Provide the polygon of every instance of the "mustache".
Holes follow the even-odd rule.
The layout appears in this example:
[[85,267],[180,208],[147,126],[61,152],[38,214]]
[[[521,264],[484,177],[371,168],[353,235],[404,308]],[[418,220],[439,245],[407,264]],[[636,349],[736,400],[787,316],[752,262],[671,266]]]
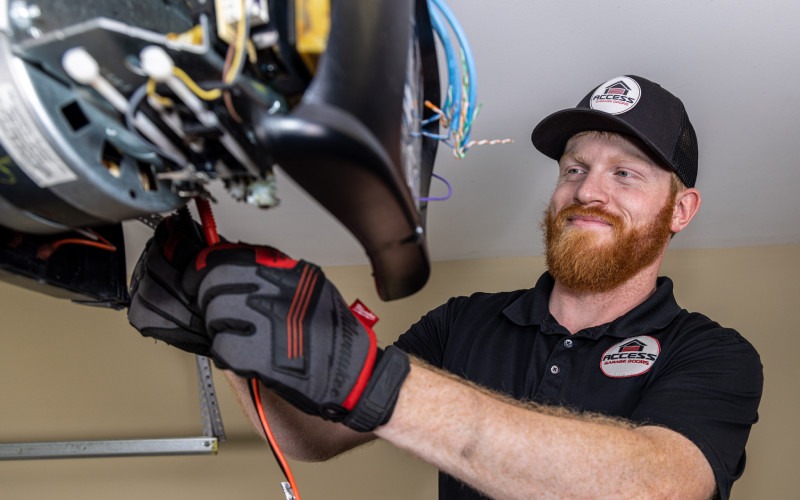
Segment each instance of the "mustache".
[[548,209],[547,213],[548,217],[554,219],[555,223],[563,227],[570,218],[577,217],[590,217],[600,219],[615,228],[620,228],[623,223],[622,218],[599,207],[588,207],[572,204],[563,208],[553,216],[552,210]]

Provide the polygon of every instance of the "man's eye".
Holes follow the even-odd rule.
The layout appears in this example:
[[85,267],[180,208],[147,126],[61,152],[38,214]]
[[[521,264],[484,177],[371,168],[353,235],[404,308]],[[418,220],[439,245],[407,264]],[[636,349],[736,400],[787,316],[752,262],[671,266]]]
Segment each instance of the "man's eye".
[[631,173],[629,171],[621,170],[617,172],[617,175],[621,177],[630,177],[631,175]]

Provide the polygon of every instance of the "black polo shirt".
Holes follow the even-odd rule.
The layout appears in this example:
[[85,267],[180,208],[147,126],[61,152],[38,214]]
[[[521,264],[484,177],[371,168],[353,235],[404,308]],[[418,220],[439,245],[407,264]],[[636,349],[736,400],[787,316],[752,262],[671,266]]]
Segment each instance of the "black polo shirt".
[[[671,279],[659,277],[656,292],[633,310],[611,322],[571,334],[549,314],[548,302],[554,279],[546,272],[532,289],[453,298],[427,314],[398,339],[395,345],[431,364],[517,399],[567,407],[580,412],[594,412],[674,429],[695,443],[703,451],[715,474],[719,498],[727,499],[733,482],[744,471],[745,446],[751,426],[756,422],[763,382],[762,367],[757,350],[733,329],[724,328],[703,315],[682,310],[674,299]],[[446,474],[440,473],[440,499],[485,498]]]

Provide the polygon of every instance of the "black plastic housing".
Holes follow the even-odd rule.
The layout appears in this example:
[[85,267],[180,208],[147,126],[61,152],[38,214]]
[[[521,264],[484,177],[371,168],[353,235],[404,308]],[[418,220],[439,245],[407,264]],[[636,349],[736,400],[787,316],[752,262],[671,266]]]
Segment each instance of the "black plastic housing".
[[76,244],[63,245],[45,257],[41,256],[41,250],[60,240],[71,239],[87,240],[85,236],[75,233],[67,233],[55,235],[33,235],[16,232],[0,226],[0,280],[55,297],[68,299],[80,303],[122,309],[128,304],[124,242],[121,223],[95,228],[94,232],[101,235],[117,249],[113,252],[88,246]]
[[[409,75],[421,82],[424,99],[439,103],[439,82],[434,43],[426,1],[409,0],[373,1],[338,0],[331,3],[331,27],[327,50],[321,59],[317,73],[299,105],[287,117],[265,116],[255,125],[257,138],[266,144],[276,163],[304,189],[346,226],[362,245],[371,263],[378,293],[383,300],[392,300],[415,293],[426,283],[430,270],[424,230],[425,204],[413,198],[427,196],[436,149],[436,141],[421,137],[420,184],[419,193],[411,193],[405,175],[401,148],[405,139],[402,124],[405,85],[409,76],[407,65],[410,44],[418,44],[421,73]],[[416,29],[412,30],[412,19],[416,20]]]

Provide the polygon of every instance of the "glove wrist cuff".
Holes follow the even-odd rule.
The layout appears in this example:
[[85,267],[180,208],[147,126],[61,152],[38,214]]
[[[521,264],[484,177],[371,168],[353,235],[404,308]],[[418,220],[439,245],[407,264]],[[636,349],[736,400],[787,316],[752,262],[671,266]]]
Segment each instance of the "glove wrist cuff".
[[390,420],[399,395],[400,389],[410,370],[410,364],[408,355],[397,347],[389,346],[382,354],[378,363],[362,396],[353,410],[348,414],[343,423],[354,430],[361,432],[371,431]]

